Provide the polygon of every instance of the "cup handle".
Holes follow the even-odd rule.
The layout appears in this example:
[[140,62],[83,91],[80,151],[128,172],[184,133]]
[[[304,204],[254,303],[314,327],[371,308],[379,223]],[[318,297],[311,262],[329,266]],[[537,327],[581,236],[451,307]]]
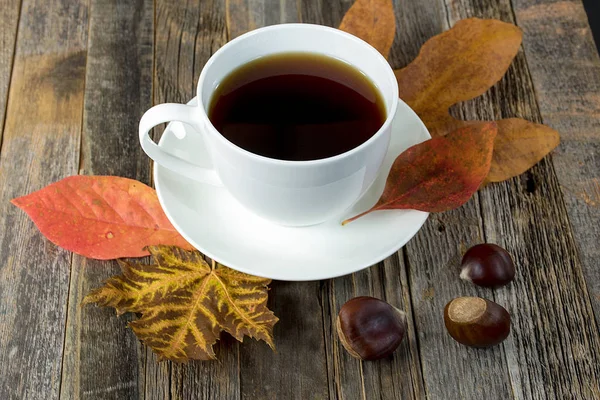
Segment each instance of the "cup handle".
[[[197,130],[201,129],[198,117],[197,107],[182,104],[170,103],[165,103],[154,106],[145,112],[140,121],[139,128],[139,137],[141,145],[145,153],[153,160],[162,166],[170,170],[186,177],[200,182],[217,186],[223,186],[215,170],[198,166],[183,159],[175,156],[165,151],[161,148],[150,138],[149,133],[152,128],[162,123],[174,121],[178,121],[189,125]],[[178,139],[183,139],[185,134],[174,132]]]

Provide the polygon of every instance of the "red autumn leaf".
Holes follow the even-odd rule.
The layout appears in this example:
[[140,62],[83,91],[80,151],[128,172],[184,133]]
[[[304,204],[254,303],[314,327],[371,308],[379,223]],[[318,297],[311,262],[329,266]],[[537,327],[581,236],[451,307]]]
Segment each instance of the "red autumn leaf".
[[71,176],[25,196],[10,201],[27,213],[45,237],[55,244],[85,257],[99,259],[111,259],[127,257],[140,257],[150,254],[143,248],[153,245],[172,245],[187,249],[194,249],[174,228],[168,220],[159,203],[155,191],[143,183],[129,179],[111,176]]
[[496,123],[490,122],[479,125],[463,127],[443,137],[435,138],[414,146],[399,155],[392,166],[383,194],[377,203],[371,209],[343,222],[345,224],[373,211],[391,209],[414,209],[430,212],[441,212],[456,208],[467,202],[477,190],[489,171],[497,129]]

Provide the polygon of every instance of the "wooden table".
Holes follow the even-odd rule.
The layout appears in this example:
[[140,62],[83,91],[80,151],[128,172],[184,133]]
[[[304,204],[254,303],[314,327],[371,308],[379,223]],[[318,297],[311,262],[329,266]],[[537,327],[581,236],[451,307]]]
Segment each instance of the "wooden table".
[[[210,55],[229,40],[246,31],[269,24],[303,21],[337,27],[351,0],[0,0],[0,399],[405,399],[600,399],[600,62],[580,0],[394,0],[398,30],[389,61],[398,68],[413,60],[423,42],[466,16],[492,17],[515,23],[524,30],[524,46],[504,79],[484,96],[455,108],[455,115],[471,118],[522,117],[552,126],[563,135],[558,150],[522,176],[485,188],[461,209],[431,216],[423,229],[405,248],[378,265],[350,276],[318,283],[273,282],[269,305],[282,320],[275,327],[276,353],[252,339],[240,344],[225,336],[217,346],[219,362],[161,363],[126,327],[131,317],[117,318],[113,310],[81,305],[82,296],[119,271],[116,263],[89,260],[62,250],[44,239],[27,216],[8,201],[72,174],[120,175],[151,183],[150,162],[140,149],[136,133],[139,116],[154,103],[187,101],[192,97],[200,70]],[[359,362],[348,355],[337,340],[334,321],[341,304],[356,295],[373,295],[408,311],[408,338],[392,358],[377,362]],[[486,350],[467,349],[450,339],[443,326],[442,311],[448,300],[461,295],[480,295],[504,305],[513,316],[512,335],[500,346]],[[496,242],[511,251],[518,264],[517,278],[510,286],[497,290],[479,289],[458,279],[458,266],[462,253],[473,243]]]

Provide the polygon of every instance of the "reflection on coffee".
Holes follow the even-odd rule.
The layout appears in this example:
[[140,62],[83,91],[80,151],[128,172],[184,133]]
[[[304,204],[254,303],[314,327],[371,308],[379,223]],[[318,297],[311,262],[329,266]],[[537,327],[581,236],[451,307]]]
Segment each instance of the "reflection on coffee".
[[213,96],[209,108],[209,120],[222,135],[237,146],[256,154],[276,159],[300,161],[322,159],[340,154],[359,146],[375,134],[386,120],[386,111],[380,92],[362,72],[340,60],[312,53],[282,53],[259,58],[236,69],[221,81]]

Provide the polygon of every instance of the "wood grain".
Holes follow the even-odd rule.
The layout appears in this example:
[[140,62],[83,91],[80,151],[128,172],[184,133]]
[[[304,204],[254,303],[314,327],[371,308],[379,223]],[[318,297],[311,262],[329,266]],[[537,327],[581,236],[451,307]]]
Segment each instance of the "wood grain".
[[[410,287],[407,273],[406,254],[404,249],[380,263],[381,277],[378,282],[381,289],[375,292],[374,295],[401,309],[406,312],[408,330],[405,338],[399,349],[394,353],[389,362],[382,361],[380,365],[381,371],[381,389],[383,394],[382,398],[413,399],[421,399],[426,398],[423,375],[419,351],[420,351],[417,333],[415,327],[414,312],[410,292]],[[393,392],[393,396],[387,394]]]
[[[425,396],[420,362],[409,293],[408,284],[402,252],[389,258],[385,262],[355,274],[322,283],[321,295],[325,320],[324,329],[327,354],[327,367],[329,379],[329,390],[330,398],[350,399],[361,398],[400,399],[421,398]],[[335,326],[337,314],[344,303],[353,297],[361,295],[373,296],[382,299],[407,312],[408,318],[408,332],[407,337],[397,352],[387,359],[374,362],[362,362],[351,357],[340,344]],[[316,2],[303,2],[302,17],[304,22],[323,24],[336,27],[340,22],[345,12],[352,5],[352,1],[320,1]]]
[[2,133],[4,126],[4,120],[6,108],[9,84],[12,71],[15,46],[20,10],[21,4],[21,0],[3,0],[0,6],[0,143],[2,143]]
[[468,348],[457,343],[447,334],[443,321],[443,308],[453,298],[463,296],[477,296],[490,298],[489,294],[473,285],[467,284],[459,279],[461,257],[467,248],[483,241],[480,223],[480,214],[475,199],[458,209],[438,215],[432,215],[419,234],[407,245],[408,271],[412,301],[427,396],[433,399],[459,398],[464,399],[508,399],[513,397],[508,376],[508,367],[501,347],[484,350]]
[[[330,398],[351,399],[359,398],[366,399],[419,399],[425,397],[416,337],[404,261],[396,254],[379,264],[348,277],[339,278],[323,283],[322,298],[328,300],[323,309],[327,311],[324,328],[328,355],[328,371],[330,383]],[[345,302],[356,296],[372,296],[383,300],[407,313],[407,335],[397,351],[387,358],[378,361],[364,362],[352,358],[340,343],[336,328],[336,321],[339,310]]]
[[[598,358],[599,335],[593,324],[581,324],[582,320],[593,321],[594,317],[584,279],[582,266],[569,224],[560,188],[552,165],[548,157],[522,176],[500,184],[492,185],[480,192],[485,241],[501,244],[512,253],[519,266],[517,279],[509,287],[495,291],[494,298],[511,312],[513,333],[504,344],[514,395],[518,398],[592,398],[600,396]],[[536,122],[541,121],[526,58],[521,51],[503,80],[488,94],[461,107],[458,113],[468,116],[501,118],[517,115]],[[479,2],[464,1],[459,8],[455,3],[447,2],[450,24],[459,19],[473,16],[500,19],[513,23],[513,11],[509,1]]]
[[[210,55],[230,39],[252,29],[276,23],[298,21],[337,26],[354,0],[89,0],[22,0],[0,0],[0,130],[0,207],[0,398],[5,399],[138,399],[511,399],[600,399],[600,274],[596,265],[600,255],[600,173],[598,129],[600,125],[600,63],[580,0],[504,0],[393,0],[398,28],[389,61],[395,69],[410,63],[426,40],[467,16],[491,17],[517,23],[524,31],[524,47],[502,81],[483,96],[455,107],[451,113],[462,118],[491,119],[517,116],[548,124],[562,133],[562,143],[556,152],[529,172],[507,182],[488,186],[460,209],[431,216],[422,230],[403,250],[379,264],[351,276],[320,282],[297,283],[273,282],[269,305],[282,320],[275,326],[276,354],[263,344],[248,339],[241,344],[225,334],[216,347],[219,362],[162,363],[125,327],[129,317],[116,318],[111,310],[79,306],[82,296],[118,270],[113,263],[87,260],[59,249],[41,237],[29,219],[8,201],[74,173],[122,175],[151,183],[149,160],[139,148],[136,136],[138,118],[152,103],[185,102],[192,98],[200,71]],[[372,363],[352,359],[340,344],[334,326],[342,303],[357,295],[376,296],[408,312],[408,337],[390,358]],[[513,318],[512,334],[501,346],[486,350],[469,349],[454,342],[443,327],[442,310],[447,301],[460,295],[477,295],[494,300],[508,308]],[[505,246],[517,260],[518,276],[510,286],[494,290],[477,288],[458,279],[460,257],[469,246],[486,241]]]
[[319,282],[273,282],[271,285],[269,307],[280,319],[274,329],[276,352],[273,352],[267,345],[251,340],[247,340],[240,344],[240,371],[241,395],[243,399],[328,399],[328,392],[325,353],[323,336],[321,308],[319,302]]
[[[153,60],[153,0],[138,0],[130,2],[115,0],[93,0],[90,4],[90,21],[81,149],[79,163],[79,173],[89,175],[116,175],[149,182],[149,161],[141,149],[136,135],[139,118],[151,105]],[[138,399],[144,388],[145,351],[127,324],[131,316],[116,318],[113,309],[81,305],[82,298],[91,290],[101,286],[103,281],[121,272],[116,262],[91,260],[73,254],[73,261],[69,294],[65,346],[62,370],[61,398],[74,399],[118,398],[123,399]],[[102,365],[102,374],[97,368]]]
[[600,127],[600,58],[596,50],[584,9],[580,1],[564,1],[543,3],[531,1],[515,0],[513,4],[517,22],[524,31],[524,47],[541,117],[545,123],[558,130],[561,135],[561,144],[552,157],[552,162],[563,196],[584,272],[587,286],[595,312],[596,327],[600,330],[600,270],[597,263],[600,258],[600,182],[600,140],[598,134]]
[[225,5],[223,0],[204,0],[200,2],[191,0],[175,2],[156,0],[156,18],[155,79],[154,100],[156,104],[168,101],[184,103],[189,101],[195,94],[197,81],[202,68],[212,54],[227,42],[225,22]]
[[[319,299],[319,282],[298,283],[290,282],[272,282],[269,307],[281,318],[274,329],[277,350],[274,354],[265,344],[247,340],[240,348],[240,381],[243,399],[328,399],[328,388],[323,329],[322,310]],[[227,0],[227,25],[229,38],[233,38],[253,29],[279,23],[299,21],[296,0]]]
[[0,159],[0,316],[0,399],[52,399],[58,397],[60,385],[60,361],[62,357],[71,256],[69,252],[59,249],[44,239],[27,216],[9,203],[9,199],[29,193],[59,179],[77,172],[82,113],[87,36],[87,3],[75,0],[45,1],[27,0],[23,2]]
[[[202,68],[210,56],[227,41],[225,22],[225,2],[221,0],[191,1],[178,1],[158,0],[155,4],[156,9],[154,99],[155,104],[167,102],[185,103],[195,96],[197,81]],[[149,357],[147,365],[147,380],[146,393],[149,398],[164,398],[152,396],[161,393],[166,394],[175,399],[208,399],[212,398],[235,399],[240,398],[238,344],[230,338],[224,337],[214,346],[219,362],[197,362],[185,364],[164,363],[157,364],[154,354]]]
[[[460,260],[464,251],[472,245],[481,242],[483,237],[478,199],[476,194],[471,201],[459,209],[440,214],[433,214],[419,233],[406,247],[406,258],[412,303],[418,339],[425,390],[428,398],[435,399],[459,398],[464,399],[507,399],[513,396],[508,373],[508,366],[501,346],[485,351],[466,348],[456,343],[447,333],[443,323],[443,308],[448,301],[458,296],[483,296],[485,292],[471,285],[467,285],[458,278]],[[399,20],[397,38],[390,57],[391,64],[395,67],[404,67],[417,55],[421,45],[429,38],[447,28],[449,24],[444,14],[445,6],[437,1],[416,2],[399,1],[395,2]]]
[[254,29],[275,24],[299,22],[299,3],[295,0],[226,0],[227,31],[229,40],[233,39],[242,34]]

